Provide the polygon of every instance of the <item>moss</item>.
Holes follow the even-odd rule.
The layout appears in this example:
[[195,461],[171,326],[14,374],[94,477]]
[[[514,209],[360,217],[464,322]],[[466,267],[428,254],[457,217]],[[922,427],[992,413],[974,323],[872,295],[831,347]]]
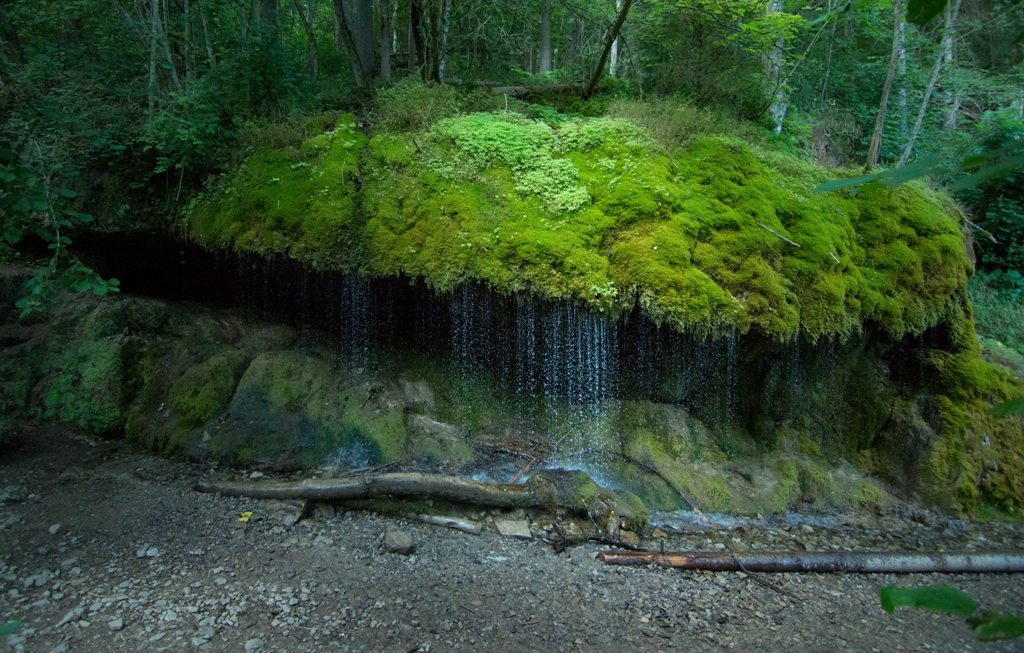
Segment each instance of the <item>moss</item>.
[[802,454],[812,458],[819,458],[821,455],[821,448],[819,444],[815,442],[809,437],[806,435],[802,435],[799,440],[798,449]]
[[851,490],[847,500],[849,504],[864,507],[884,507],[888,502],[888,498],[884,491],[875,485],[867,481],[861,481],[855,485]]
[[806,463],[800,466],[798,473],[798,480],[800,492],[800,498],[804,501],[815,503],[827,502],[833,499],[834,493],[834,485],[829,472],[813,463]]
[[799,480],[797,464],[791,460],[782,460],[777,463],[775,470],[776,474],[775,485],[768,500],[768,507],[773,512],[785,512],[801,495],[801,488]]
[[[606,118],[570,119],[551,125],[512,113],[479,113],[447,118],[413,132],[380,132],[371,140],[360,169],[356,160],[365,143],[351,116],[339,118],[334,131],[308,140],[298,149],[257,152],[242,169],[206,194],[186,223],[190,234],[205,245],[262,253],[285,253],[318,268],[358,269],[365,274],[418,276],[442,292],[477,279],[504,293],[527,289],[547,298],[571,298],[612,316],[638,303],[654,319],[682,330],[719,334],[755,328],[783,340],[801,331],[813,339],[829,334],[850,335],[868,321],[879,322],[893,337],[919,332],[945,318],[952,296],[965,288],[968,269],[955,209],[921,184],[866,188],[856,194],[811,194],[808,189],[829,177],[827,171],[784,155],[762,151],[729,137],[702,137],[670,156],[630,121]],[[355,174],[361,174],[361,193],[354,186]]]
[[136,361],[138,342],[117,335],[95,340],[87,340],[73,347],[55,362],[59,372],[49,381],[44,396],[47,417],[74,422],[93,433],[116,433],[125,429],[125,408],[137,389]]
[[215,356],[189,369],[176,381],[171,385],[168,397],[168,401],[179,414],[184,423],[200,424],[218,415],[231,399],[240,378],[248,363],[248,358],[244,353],[233,350]]
[[367,139],[358,129],[357,118],[349,113],[336,118],[333,130],[310,138],[297,149],[261,150],[254,153],[238,171],[219,180],[195,204],[183,224],[190,234],[204,245],[262,254],[283,254],[300,259],[317,268],[351,268],[355,263],[359,243],[354,222],[359,171],[358,159]]

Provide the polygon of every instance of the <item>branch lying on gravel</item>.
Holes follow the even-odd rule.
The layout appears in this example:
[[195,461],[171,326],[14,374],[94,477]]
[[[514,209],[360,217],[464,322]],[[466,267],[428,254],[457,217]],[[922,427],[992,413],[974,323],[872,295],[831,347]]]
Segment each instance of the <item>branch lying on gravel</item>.
[[453,518],[437,516],[408,514],[407,518],[411,520],[417,520],[423,523],[433,525],[446,527],[475,535],[479,535],[482,531],[482,526],[477,522]]
[[925,554],[903,553],[750,553],[731,555],[694,552],[670,554],[607,551],[599,553],[598,558],[607,564],[632,566],[649,564],[682,569],[718,571],[741,571],[779,573],[818,573],[827,572],[866,573],[1024,573],[1024,554],[949,554],[941,553]]
[[370,476],[366,475],[335,479],[311,479],[295,482],[198,482],[194,488],[200,492],[261,499],[289,500],[294,499],[329,501],[401,496],[416,496],[439,500],[507,508],[541,507],[547,505],[545,498],[537,494],[530,485],[510,485],[482,482],[445,475],[417,473],[391,473]]

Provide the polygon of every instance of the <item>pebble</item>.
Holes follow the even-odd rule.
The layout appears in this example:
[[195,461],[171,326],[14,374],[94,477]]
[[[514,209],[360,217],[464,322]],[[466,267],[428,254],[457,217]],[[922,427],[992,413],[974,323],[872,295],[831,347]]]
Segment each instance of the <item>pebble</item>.
[[122,618],[116,618],[109,621],[107,625],[111,631],[118,631],[122,629],[124,625],[124,622]]
[[262,649],[263,645],[263,641],[257,638],[253,638],[246,641],[244,646],[246,653],[253,653]]
[[403,531],[396,529],[390,529],[384,534],[383,547],[383,552],[404,555],[411,555],[415,548],[415,544],[411,535]]
[[48,530],[51,536],[52,535],[56,535],[59,530],[60,530],[61,526],[61,524],[57,523],[58,524],[51,525]]
[[504,537],[516,539],[528,540],[532,539],[532,534],[529,527],[529,522],[525,520],[495,519],[494,524],[499,533]]

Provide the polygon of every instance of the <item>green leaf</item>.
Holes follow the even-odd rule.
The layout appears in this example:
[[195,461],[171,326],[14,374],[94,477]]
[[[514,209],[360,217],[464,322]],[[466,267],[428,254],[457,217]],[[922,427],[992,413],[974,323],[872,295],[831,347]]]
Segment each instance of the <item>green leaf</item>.
[[92,215],[83,213],[79,213],[77,217],[81,222],[86,223],[90,222],[94,219]]
[[946,0],[910,0],[907,6],[906,20],[917,25],[924,25],[944,11],[946,4]]
[[961,590],[945,585],[935,585],[911,588],[897,588],[893,586],[883,586],[880,591],[880,599],[882,607],[886,612],[891,613],[898,607],[916,607],[922,609],[967,617],[974,614],[978,608],[977,603],[969,596]]
[[1003,417],[1017,415],[1024,415],[1024,397],[1018,397],[1002,403],[995,407],[989,409],[988,413],[997,417]]
[[22,625],[21,622],[15,621],[11,621],[5,624],[0,625],[0,638],[5,637],[14,633],[21,628]]
[[954,193],[977,185],[991,178],[996,177],[1020,167],[1024,167],[1024,153],[1009,157],[985,167],[970,175],[959,180],[950,190]]
[[995,612],[987,611],[979,617],[969,618],[968,623],[972,626],[975,638],[980,641],[987,642],[1018,638],[1024,635],[1024,619],[1013,616]]
[[59,192],[63,197],[72,198],[77,197],[78,194],[74,191],[64,188],[60,188]]
[[851,178],[834,180],[820,184],[811,191],[818,193],[866,184],[875,181],[880,177],[882,173],[874,173],[867,175]]

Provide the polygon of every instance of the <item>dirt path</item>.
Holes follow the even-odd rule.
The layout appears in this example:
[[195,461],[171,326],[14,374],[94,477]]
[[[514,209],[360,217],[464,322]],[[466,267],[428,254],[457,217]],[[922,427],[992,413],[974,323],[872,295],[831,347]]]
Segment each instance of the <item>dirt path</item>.
[[[52,653],[87,651],[465,651],[701,651],[725,648],[743,651],[1009,651],[1024,648],[1021,644],[982,645],[972,641],[961,619],[917,612],[883,614],[876,599],[879,585],[945,582],[964,589],[993,608],[1024,615],[1024,578],[1009,576],[916,576],[763,575],[803,601],[766,588],[739,574],[700,574],[667,570],[608,568],[594,560],[594,547],[576,547],[558,556],[543,543],[503,539],[491,528],[479,536],[357,512],[325,512],[286,529],[271,508],[261,502],[196,494],[190,485],[211,470],[134,451],[123,443],[95,442],[65,426],[27,424],[0,455],[0,621],[19,619],[26,626],[6,643],[8,650]],[[1024,529],[1018,526],[963,524],[932,516],[928,525],[894,515],[861,515],[787,528],[762,522],[718,534],[692,527],[666,537],[666,550],[690,548],[777,549],[1024,549]],[[382,534],[394,525],[413,535],[417,549],[413,557],[379,553]],[[247,510],[255,513],[248,523],[237,520]]]

